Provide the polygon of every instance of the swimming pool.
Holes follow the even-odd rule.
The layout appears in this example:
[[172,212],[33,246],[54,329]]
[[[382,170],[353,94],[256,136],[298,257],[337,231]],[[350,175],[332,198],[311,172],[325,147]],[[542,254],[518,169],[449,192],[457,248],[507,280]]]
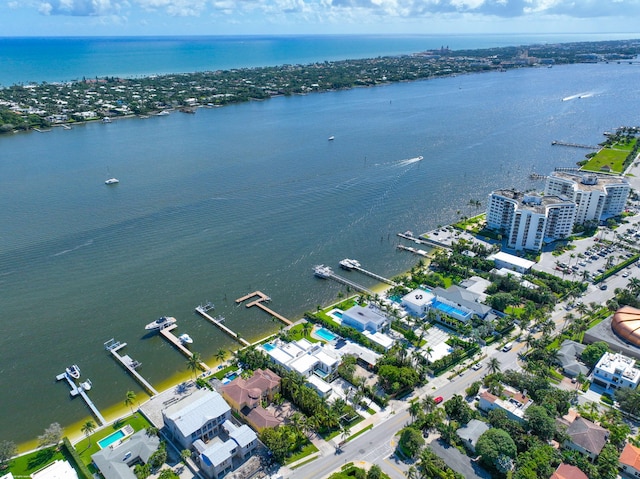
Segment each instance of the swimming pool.
[[330,331],[324,328],[319,328],[319,329],[315,331],[315,334],[322,339],[323,339],[330,342],[336,339],[336,335],[335,335]]
[[467,312],[441,302],[434,300],[432,304],[436,308],[441,311],[447,314],[454,314],[460,317],[465,317],[470,314]]
[[276,346],[270,343],[265,343],[267,344],[262,345],[263,349],[265,349],[267,351],[271,351],[276,348]]
[[99,446],[102,450],[117,441],[125,437],[125,433],[121,428],[113,433],[97,442]]

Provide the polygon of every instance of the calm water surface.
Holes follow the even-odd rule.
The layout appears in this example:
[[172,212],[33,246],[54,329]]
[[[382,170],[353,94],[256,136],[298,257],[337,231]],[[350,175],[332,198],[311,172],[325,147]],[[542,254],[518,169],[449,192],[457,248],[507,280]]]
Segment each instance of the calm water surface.
[[[90,394],[101,410],[123,402],[126,390],[142,391],[103,350],[103,342],[113,337],[128,344],[126,352],[143,363],[140,372],[156,386],[187,370],[185,359],[158,336],[145,336],[144,325],[164,314],[178,318],[178,333],[187,332],[195,339],[191,348],[210,360],[219,348],[232,349],[237,345],[192,312],[195,305],[211,299],[230,327],[251,341],[280,328],[264,312],[235,305],[234,299],[258,289],[273,297],[272,308],[291,319],[336,299],[340,286],[312,277],[312,267],[320,262],[334,266],[344,257],[357,258],[366,268],[389,277],[411,267],[417,258],[396,250],[396,233],[410,229],[418,233],[455,220],[458,210],[467,215],[478,212],[468,205],[470,199],[484,199],[494,187],[543,188],[527,179],[531,171],[546,173],[556,166],[573,166],[586,151],[550,145],[554,139],[593,144],[602,140],[602,132],[624,124],[637,125],[640,102],[639,67],[604,63],[473,75],[347,91],[285,98],[141,120],[125,120],[0,138],[0,322],[2,326],[0,380],[4,390],[0,415],[0,440],[28,441],[54,421],[69,425],[89,415],[80,399],[70,400],[67,387],[53,379],[73,362],[95,384]],[[102,182],[111,175],[120,178],[120,184],[109,188]],[[372,287],[369,279],[351,272],[355,281]],[[579,93],[584,97],[561,101]]]

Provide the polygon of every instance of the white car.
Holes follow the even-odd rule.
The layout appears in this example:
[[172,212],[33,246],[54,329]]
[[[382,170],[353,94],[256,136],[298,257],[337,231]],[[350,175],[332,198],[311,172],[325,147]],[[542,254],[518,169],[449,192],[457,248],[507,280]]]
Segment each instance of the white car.
[[476,371],[482,368],[482,363],[478,362],[479,363],[475,363],[472,367],[472,369]]

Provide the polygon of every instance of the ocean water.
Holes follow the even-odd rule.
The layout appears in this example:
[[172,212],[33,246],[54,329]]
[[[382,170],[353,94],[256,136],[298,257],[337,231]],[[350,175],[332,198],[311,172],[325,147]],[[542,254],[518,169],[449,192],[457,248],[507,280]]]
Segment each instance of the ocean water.
[[582,41],[591,41],[640,38],[640,34],[546,34],[494,35],[361,35],[257,36],[159,37],[114,37],[0,38],[0,86],[34,82],[50,82],[80,80],[84,77],[88,78],[109,76],[132,77],[148,75],[288,64],[305,64],[314,62],[406,54],[447,46],[452,49],[462,49]]
[[[409,269],[418,259],[396,249],[398,232],[409,230],[419,233],[481,211],[469,206],[469,199],[482,199],[495,187],[543,188],[528,178],[530,172],[546,173],[556,166],[573,166],[586,151],[550,145],[554,139],[594,145],[602,139],[602,132],[623,125],[636,125],[640,102],[638,65],[598,64],[515,70],[253,102],[184,114],[83,125],[68,130],[0,136],[0,317],[1,383],[5,388],[0,415],[0,440],[28,441],[54,421],[68,426],[90,415],[80,399],[69,399],[68,387],[53,378],[74,362],[93,383],[90,395],[101,410],[122,403],[128,389],[145,398],[139,387],[102,348],[110,337],[129,344],[124,352],[143,363],[140,372],[155,386],[186,372],[186,360],[159,336],[145,334],[144,325],[164,314],[178,318],[178,335],[186,331],[195,340],[191,348],[210,361],[219,348],[236,349],[236,343],[192,312],[196,304],[211,300],[230,328],[251,341],[280,328],[265,312],[235,304],[235,299],[257,289],[272,297],[271,308],[293,320],[347,292],[335,283],[313,277],[312,267],[320,262],[335,267],[345,257],[358,259],[365,268],[388,277]],[[371,279],[354,272],[344,274],[364,286],[373,286]],[[103,180],[116,175],[121,183],[109,188]]]

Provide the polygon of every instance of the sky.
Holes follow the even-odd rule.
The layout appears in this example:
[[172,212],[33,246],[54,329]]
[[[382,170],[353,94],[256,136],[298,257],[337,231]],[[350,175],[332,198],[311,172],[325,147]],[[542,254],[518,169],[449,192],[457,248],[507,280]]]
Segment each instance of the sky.
[[172,35],[339,34],[399,34],[532,33],[631,33],[640,30],[636,21],[640,16],[640,0],[0,0],[0,36],[93,36]]

